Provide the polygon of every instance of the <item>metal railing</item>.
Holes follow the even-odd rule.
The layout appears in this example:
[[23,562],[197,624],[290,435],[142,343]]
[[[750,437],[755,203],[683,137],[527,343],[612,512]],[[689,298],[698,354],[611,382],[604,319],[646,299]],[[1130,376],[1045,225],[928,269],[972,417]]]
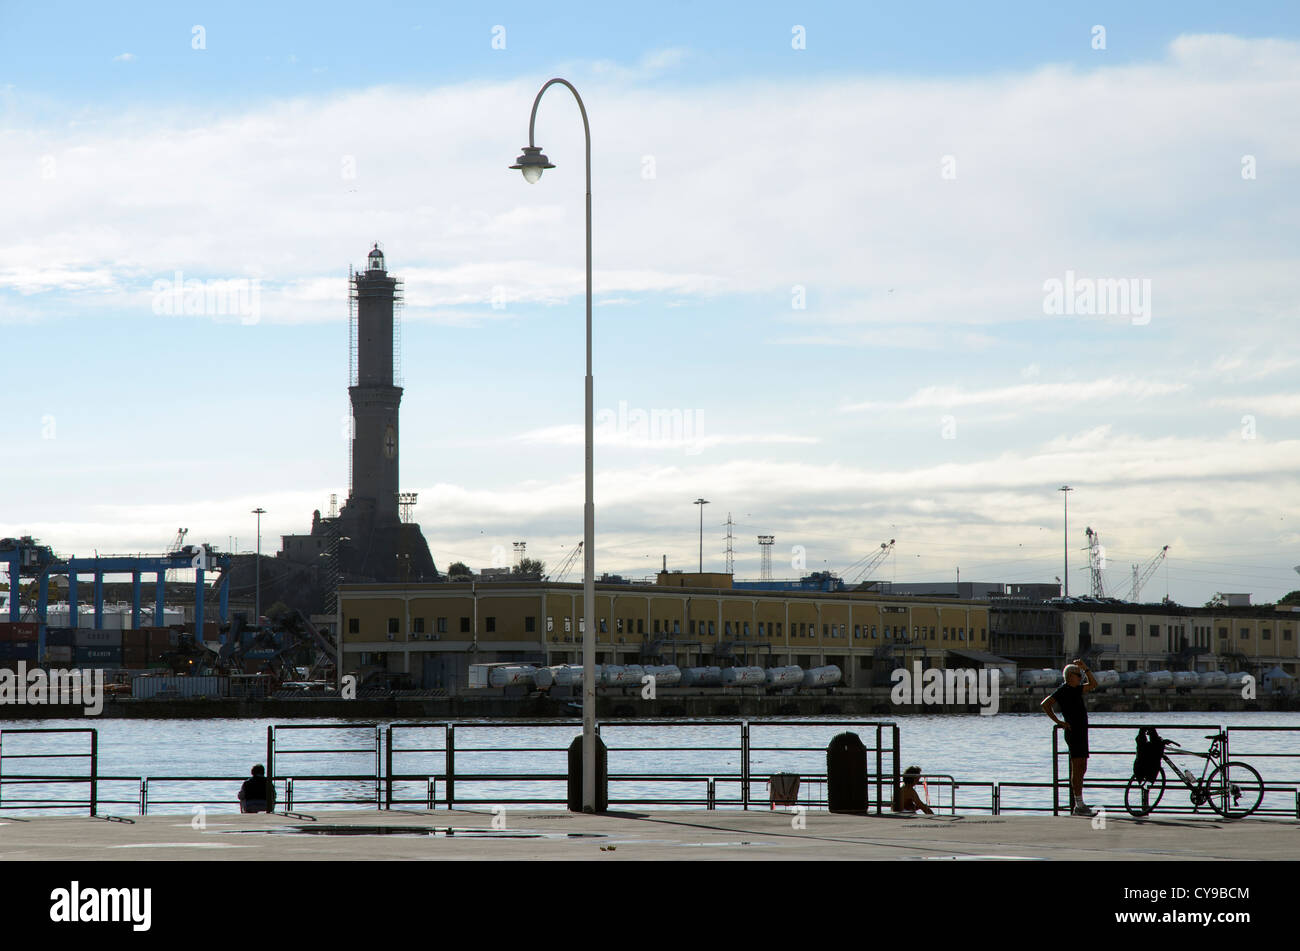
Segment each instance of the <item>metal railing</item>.
[[[567,742],[580,734],[581,721],[507,721],[462,722],[295,724],[273,725],[267,731],[267,778],[277,784],[279,812],[299,806],[367,806],[380,809],[567,804]],[[608,722],[597,727],[608,749],[610,806],[702,807],[707,810],[766,806],[769,798],[753,790],[775,773],[792,772],[801,778],[796,806],[827,807],[825,760],[810,768],[827,747],[794,734],[796,745],[770,745],[762,734],[766,728],[795,728],[823,735],[848,730],[867,735],[869,806],[877,815],[890,808],[900,769],[899,726],[892,722],[781,720],[648,720]],[[155,807],[235,806],[234,794],[246,776],[126,776],[98,774],[98,733],[92,729],[0,729],[0,810],[86,810],[95,817],[105,808],[126,807],[142,816]],[[1130,723],[1092,725],[1091,732],[1103,740],[1091,754],[1100,774],[1085,778],[1085,790],[1119,796],[1120,815],[1134,752],[1132,744],[1110,749],[1104,738],[1154,725],[1167,736],[1198,733],[1188,750],[1204,752],[1203,733],[1225,733],[1225,756],[1291,766],[1300,758],[1300,743],[1281,749],[1250,750],[1252,740],[1272,734],[1300,734],[1300,727]],[[947,812],[1061,814],[1063,788],[1069,796],[1067,753],[1053,730],[1051,781],[960,781],[950,774],[924,774],[937,791],[932,808]],[[1300,781],[1275,775],[1265,777],[1265,798],[1255,815],[1300,817]],[[80,774],[11,773],[4,767],[14,761],[70,761],[87,764]],[[491,760],[504,756],[515,758],[555,756],[560,761],[528,771],[491,769]],[[7,790],[80,785],[85,798],[5,794]],[[365,758],[364,770],[329,772],[319,767],[348,756]],[[683,754],[693,758],[680,773],[654,768]],[[1040,800],[1008,802],[1009,794],[1027,790],[1051,792]],[[1194,808],[1165,799],[1159,813],[1192,813]],[[88,734],[90,748],[65,749],[63,740]],[[54,741],[33,751],[20,747],[22,736]],[[293,739],[326,735],[335,734],[325,745],[302,745]],[[565,740],[555,745],[545,739],[544,729],[561,730]],[[299,757],[310,757],[309,773],[288,767]],[[688,743],[690,731],[705,731],[696,743]],[[187,791],[168,789],[175,784],[189,784]]]

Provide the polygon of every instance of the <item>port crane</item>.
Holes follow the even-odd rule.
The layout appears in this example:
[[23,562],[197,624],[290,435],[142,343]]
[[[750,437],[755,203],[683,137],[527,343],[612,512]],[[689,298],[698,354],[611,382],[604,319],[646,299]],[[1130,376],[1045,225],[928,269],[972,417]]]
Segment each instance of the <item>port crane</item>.
[[847,577],[849,573],[856,569],[857,573],[851,581],[856,583],[865,576],[869,575],[893,550],[895,545],[895,540],[891,539],[887,542],[882,542],[878,549],[846,568],[842,574]]
[[582,551],[584,543],[580,541],[574,548],[570,550],[556,572],[554,578],[555,582],[563,582]]
[[1132,564],[1132,585],[1129,598],[1129,602],[1137,602],[1142,588],[1165,558],[1170,545],[1165,545],[1152,557],[1145,567],[1140,568],[1137,564]]
[[1100,543],[1099,533],[1087,527],[1089,569],[1091,578],[1091,593],[1093,598],[1101,599],[1106,597],[1104,590],[1103,573],[1104,565],[1104,550]]

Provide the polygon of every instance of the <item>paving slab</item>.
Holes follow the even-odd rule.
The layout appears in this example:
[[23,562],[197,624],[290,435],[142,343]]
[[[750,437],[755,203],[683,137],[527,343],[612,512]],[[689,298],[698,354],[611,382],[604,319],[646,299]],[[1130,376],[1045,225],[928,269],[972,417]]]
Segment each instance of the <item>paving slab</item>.
[[801,817],[770,811],[684,811],[588,815],[520,809],[495,814],[487,810],[387,811],[325,811],[293,815],[208,814],[199,829],[190,816],[146,816],[119,822],[85,817],[0,818],[0,860],[112,861],[153,860],[237,861],[260,860],[580,860],[614,862],[646,860],[906,860],[910,861],[1033,860],[1062,861],[1293,860],[1300,856],[1300,821],[1281,819],[1222,820],[1181,817],[1137,819],[1107,815],[1104,823],[1077,817],[971,816],[857,816],[810,812]]

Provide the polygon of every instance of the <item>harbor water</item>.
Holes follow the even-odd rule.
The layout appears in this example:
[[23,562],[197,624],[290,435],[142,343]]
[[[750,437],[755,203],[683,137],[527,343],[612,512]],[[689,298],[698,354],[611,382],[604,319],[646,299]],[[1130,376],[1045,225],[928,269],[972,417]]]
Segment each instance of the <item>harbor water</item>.
[[[236,795],[252,764],[266,762],[268,726],[278,724],[275,777],[294,776],[294,809],[374,808],[380,783],[370,779],[332,779],[340,775],[374,776],[384,760],[373,726],[353,721],[296,720],[291,726],[334,726],[328,729],[287,729],[285,721],[246,719],[77,720],[5,720],[0,741],[3,815],[76,814],[73,809],[13,811],[19,799],[85,800],[87,784],[12,783],[20,775],[85,776],[87,759],[25,759],[24,753],[80,753],[88,749],[87,734],[15,734],[18,729],[97,729],[99,792],[101,814],[139,815],[140,779],[148,778],[148,814],[190,814],[197,803],[214,812],[237,812]],[[749,720],[751,807],[767,808],[767,779],[772,773],[825,774],[825,746],[835,734],[853,729],[872,748],[877,732],[865,723],[895,723],[899,726],[900,769],[914,763],[924,770],[929,801],[948,811],[955,791],[957,812],[989,811],[993,791],[977,783],[1049,783],[1052,779],[1052,725],[1041,713],[860,718]],[[1165,713],[1093,713],[1089,779],[1127,780],[1133,764],[1135,730],[1103,728],[1108,724],[1154,724],[1189,750],[1205,752],[1210,744],[1203,736],[1222,724],[1233,728],[1231,758],[1252,763],[1269,786],[1300,784],[1300,713]],[[455,733],[456,802],[466,808],[488,809],[494,802],[535,798],[564,799],[566,783],[500,779],[468,780],[470,774],[565,773],[568,745],[580,732],[580,724],[512,725],[498,721],[459,721]],[[740,798],[740,783],[721,778],[742,773],[739,722],[701,720],[671,725],[624,724],[612,719],[600,725],[609,753],[609,774],[689,774],[715,777],[719,809]],[[395,750],[434,749],[430,752],[399,752],[394,759],[395,774],[445,773],[442,729],[402,729],[393,734]],[[610,800],[705,798],[705,781],[610,781]],[[1051,789],[1002,789],[1001,807],[1052,806]],[[415,800],[404,807],[418,809],[428,790],[425,781],[397,781],[394,798]],[[1265,807],[1294,808],[1295,789],[1267,792]],[[1123,789],[1098,791],[1089,798],[1122,810]],[[891,729],[882,731],[884,774],[892,774]],[[806,780],[800,797],[825,798],[824,782]],[[674,807],[649,803],[616,805],[610,807],[645,810]],[[1185,762],[1199,777],[1203,759]],[[1236,730],[1240,727],[1284,727],[1290,730]],[[875,773],[876,756],[870,752],[867,771]],[[1061,777],[1068,769],[1062,743]],[[509,808],[548,808],[517,803]]]

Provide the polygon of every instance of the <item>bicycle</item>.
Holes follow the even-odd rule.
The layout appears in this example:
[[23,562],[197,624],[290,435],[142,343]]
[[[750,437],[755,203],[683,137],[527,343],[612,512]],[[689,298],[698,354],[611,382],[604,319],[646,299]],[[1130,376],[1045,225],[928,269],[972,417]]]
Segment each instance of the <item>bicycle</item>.
[[[1180,749],[1181,745],[1171,740],[1163,740],[1165,747],[1178,746],[1183,754],[1206,759],[1199,779],[1189,770],[1181,770],[1163,749],[1161,759],[1190,791],[1195,813],[1207,803],[1222,817],[1232,819],[1248,816],[1258,809],[1263,797],[1264,785],[1260,774],[1250,765],[1240,761],[1222,762],[1227,735],[1222,732],[1205,737],[1213,742],[1208,753]],[[1166,773],[1162,764],[1155,779],[1147,781],[1141,780],[1134,774],[1125,790],[1125,807],[1133,817],[1142,817],[1152,812],[1162,799],[1166,786]],[[1212,762],[1219,764],[1206,775]]]

